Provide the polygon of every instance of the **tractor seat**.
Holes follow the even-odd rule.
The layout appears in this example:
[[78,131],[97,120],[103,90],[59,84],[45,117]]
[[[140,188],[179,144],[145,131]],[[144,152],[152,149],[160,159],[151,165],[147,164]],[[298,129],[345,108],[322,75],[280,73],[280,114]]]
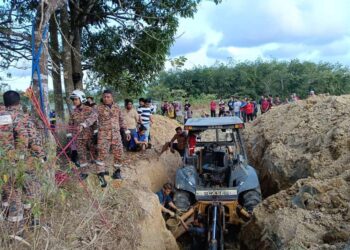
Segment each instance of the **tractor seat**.
[[227,170],[228,166],[220,166],[212,164],[207,163],[202,166],[203,171],[209,173],[221,174],[225,172]]

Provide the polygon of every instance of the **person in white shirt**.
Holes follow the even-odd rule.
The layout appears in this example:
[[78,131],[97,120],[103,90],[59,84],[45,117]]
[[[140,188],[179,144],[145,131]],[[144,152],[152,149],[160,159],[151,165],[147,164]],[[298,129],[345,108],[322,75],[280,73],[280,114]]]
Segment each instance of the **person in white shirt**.
[[243,102],[239,101],[236,97],[234,103],[233,109],[234,107],[234,114],[235,116],[240,117],[240,110],[242,103]]

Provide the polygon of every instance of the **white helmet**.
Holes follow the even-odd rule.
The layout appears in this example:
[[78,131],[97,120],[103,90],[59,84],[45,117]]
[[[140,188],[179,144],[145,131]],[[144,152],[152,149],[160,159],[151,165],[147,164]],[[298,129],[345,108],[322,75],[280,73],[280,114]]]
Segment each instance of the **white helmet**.
[[78,90],[74,90],[70,96],[70,100],[71,99],[79,98],[81,102],[81,103],[85,103],[87,100],[85,95],[84,92],[80,91],[82,90],[76,89]]

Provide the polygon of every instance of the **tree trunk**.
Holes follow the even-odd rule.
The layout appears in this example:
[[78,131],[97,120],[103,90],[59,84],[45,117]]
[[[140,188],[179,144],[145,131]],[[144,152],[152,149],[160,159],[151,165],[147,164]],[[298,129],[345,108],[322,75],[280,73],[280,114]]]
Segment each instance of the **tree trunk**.
[[36,15],[35,30],[35,42],[34,40],[35,53],[38,53],[40,46],[42,49],[39,62],[41,85],[39,81],[39,77],[36,70],[33,76],[33,88],[36,96],[40,97],[41,101],[43,104],[42,110],[47,117],[49,109],[48,90],[48,67],[47,69],[48,61],[48,45],[47,32],[45,37],[43,37],[44,33],[46,29],[52,14],[55,10],[59,8],[64,1],[65,0],[53,0],[47,3],[43,1],[38,7]]
[[[83,75],[81,61],[81,37],[82,29],[80,26],[80,22],[84,20],[79,20],[82,18],[81,14],[77,8],[77,6],[80,7],[80,0],[72,0],[74,1],[69,1],[70,13],[70,23],[71,33],[73,38],[72,43],[72,58],[71,56],[72,64],[72,70],[74,89],[79,89],[83,90],[83,86],[82,81]],[[85,3],[88,4],[88,2]]]
[[63,121],[64,121],[64,115],[63,96],[62,92],[61,73],[61,64],[59,48],[58,37],[57,24],[55,20],[54,15],[50,20],[49,30],[50,32],[50,41],[52,65],[52,72],[54,97],[55,109],[57,117]]
[[74,27],[72,30],[72,33],[74,37],[72,45],[73,49],[71,50],[73,51],[72,56],[72,65],[73,73],[74,88],[83,90],[83,86],[82,81],[83,76],[81,60],[81,35],[82,29],[78,27]]
[[[49,104],[48,91],[48,47],[47,30],[50,18],[57,8],[58,9],[62,4],[65,0],[52,0],[48,2],[42,1],[37,9],[35,24],[35,32],[34,49],[36,54],[40,52],[39,48],[41,48],[40,60],[33,65],[34,66],[38,63],[38,67],[40,71],[40,75],[38,74],[37,67],[33,75],[33,90],[35,94],[38,98],[41,104],[41,108],[44,115],[48,119]],[[38,124],[38,126],[43,127],[42,125]],[[40,119],[37,119],[39,124]],[[45,134],[47,139],[48,134]],[[46,36],[43,35],[46,33]],[[38,80],[41,79],[41,82]],[[41,135],[44,136],[44,134]]]
[[66,102],[68,106],[69,111],[71,111],[71,105],[70,107],[69,97],[72,92],[74,88],[72,77],[72,68],[71,49],[71,45],[70,26],[68,13],[67,8],[67,4],[65,4],[61,10],[60,21],[61,19],[61,27],[63,35],[62,39],[63,49],[62,58],[64,74],[64,82],[66,98]]

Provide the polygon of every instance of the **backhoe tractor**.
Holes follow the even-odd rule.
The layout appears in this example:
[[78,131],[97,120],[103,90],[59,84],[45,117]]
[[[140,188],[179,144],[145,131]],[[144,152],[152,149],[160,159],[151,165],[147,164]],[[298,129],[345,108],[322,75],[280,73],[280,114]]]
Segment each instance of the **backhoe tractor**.
[[[183,211],[182,215],[179,219],[188,226],[195,220],[196,215],[200,215],[205,218],[207,249],[224,249],[224,240],[228,225],[239,225],[248,220],[253,212],[254,207],[261,202],[261,193],[260,186],[256,171],[252,166],[248,165],[246,153],[242,137],[240,131],[244,128],[244,124],[240,118],[236,117],[219,117],[215,118],[193,118],[186,121],[185,128],[187,135],[187,149],[183,161],[183,166],[177,170],[175,182],[174,202],[177,207]],[[184,226],[181,225],[172,232],[177,239],[186,231]]]

